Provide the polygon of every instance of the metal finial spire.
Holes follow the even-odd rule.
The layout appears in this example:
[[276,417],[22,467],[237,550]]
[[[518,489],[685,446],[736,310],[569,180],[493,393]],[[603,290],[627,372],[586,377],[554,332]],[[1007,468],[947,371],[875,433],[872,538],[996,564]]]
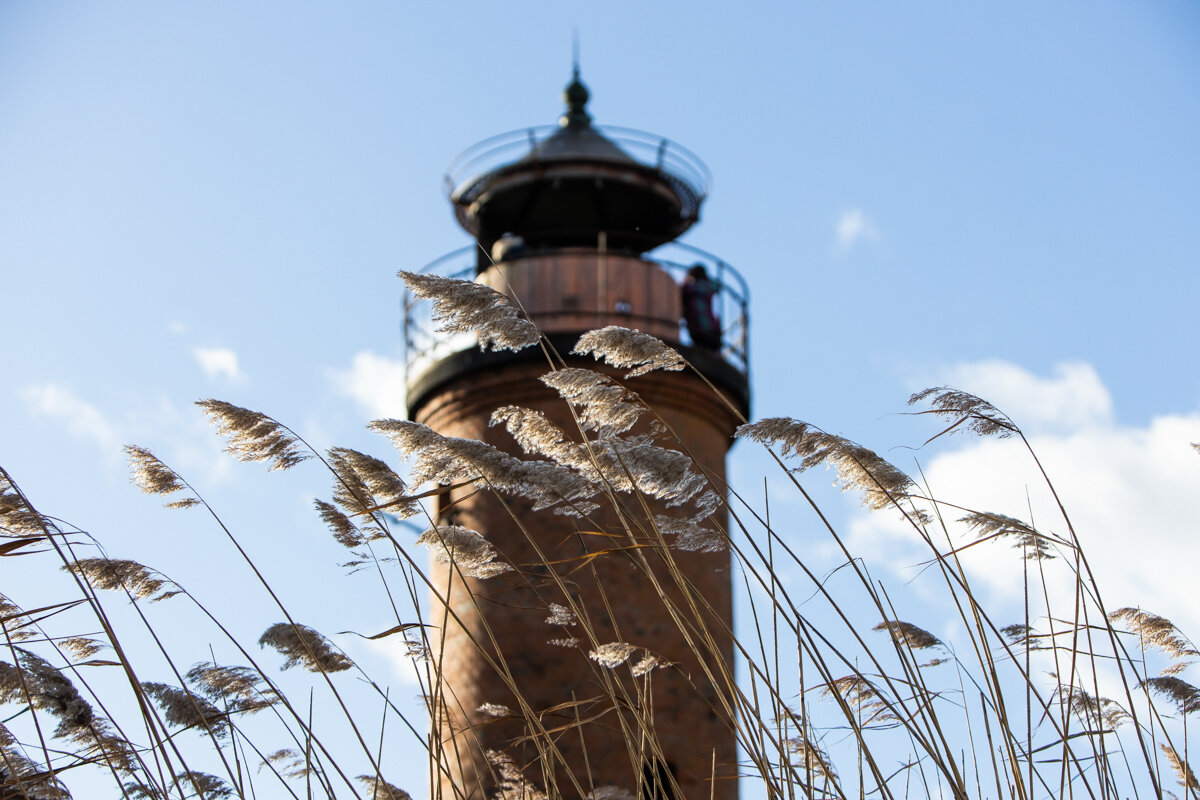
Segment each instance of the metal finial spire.
[[590,95],[580,78],[578,29],[573,32],[573,64],[572,81],[568,84],[563,93],[563,98],[567,106],[566,112],[559,118],[559,125],[565,127],[575,127],[586,126],[590,124],[591,118],[585,108]]

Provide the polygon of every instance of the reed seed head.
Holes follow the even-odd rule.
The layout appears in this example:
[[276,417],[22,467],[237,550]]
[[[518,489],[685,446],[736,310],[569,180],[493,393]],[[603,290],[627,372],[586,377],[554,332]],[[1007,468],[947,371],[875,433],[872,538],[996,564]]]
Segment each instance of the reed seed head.
[[599,646],[588,653],[589,658],[605,668],[614,669],[627,661],[638,648],[634,645],[622,642],[611,642]]
[[193,666],[186,674],[186,680],[199,692],[212,701],[232,712],[243,713],[253,713],[269,707],[279,702],[279,698],[257,671],[249,667],[221,665],[211,662],[202,662]]
[[908,476],[871,450],[842,437],[827,433],[805,423],[788,418],[770,418],[740,426],[735,433],[736,438],[747,438],[767,446],[780,445],[781,456],[802,458],[796,471],[801,472],[821,464],[836,470],[838,477],[836,483],[844,491],[861,491],[864,506],[873,510],[880,510],[897,504],[900,499],[908,496],[914,484]]
[[283,748],[266,755],[261,762],[260,769],[269,766],[281,775],[290,779],[298,779],[307,778],[311,773],[310,764],[305,755],[292,748]]
[[500,559],[495,547],[476,531],[456,525],[445,525],[427,530],[418,537],[416,544],[427,548],[435,560],[441,563],[453,564],[464,576],[485,579],[513,571],[513,566]]
[[998,513],[973,512],[959,519],[963,523],[975,534],[977,542],[988,539],[1008,539],[1012,541],[1012,546],[1022,550],[1025,560],[1047,560],[1055,558],[1055,546],[1068,544],[1046,536],[1021,520]]
[[1059,700],[1083,723],[1094,732],[1102,731],[1105,725],[1115,729],[1131,718],[1130,714],[1115,701],[1108,698],[1093,696],[1081,687],[1062,685],[1058,691]]
[[154,682],[143,682],[141,686],[148,696],[154,699],[163,711],[165,720],[170,724],[185,728],[197,727],[210,729],[215,736],[223,737],[228,733],[222,724],[225,718],[224,713],[203,697],[178,687]]
[[[130,445],[124,448],[131,470],[131,481],[147,494],[169,495],[189,489],[175,471],[170,468],[145,448]],[[168,508],[185,508],[200,503],[194,496],[166,503]]]
[[499,718],[516,716],[514,712],[508,706],[492,703],[484,703],[477,708],[477,712],[481,713],[488,716]]
[[890,724],[898,719],[888,706],[875,686],[864,676],[852,674],[835,680],[828,684],[822,689],[822,693],[827,695],[836,693],[841,696],[850,707],[863,715],[862,724],[866,726],[875,723],[885,722]]
[[573,626],[577,624],[577,618],[570,608],[564,605],[556,603],[550,603],[548,607],[550,614],[545,620],[546,625]]
[[266,462],[270,470],[286,470],[312,456],[289,429],[267,415],[214,399],[204,399],[196,403],[217,429],[219,435],[228,437],[226,450],[237,459],[246,462]]
[[259,640],[260,647],[270,647],[286,656],[286,660],[280,670],[285,670],[299,664],[304,666],[308,671],[325,673],[343,671],[351,668],[354,664],[348,657],[336,650],[326,638],[314,629],[304,625],[285,623],[276,623],[267,629]]
[[826,753],[804,736],[798,735],[787,739],[786,746],[791,755],[793,764],[799,769],[816,777],[823,783],[832,783],[837,781],[837,775]]
[[532,499],[535,511],[566,503],[574,510],[598,491],[598,487],[569,469],[553,463],[541,461],[523,461],[478,440],[443,436],[422,424],[398,420],[378,420],[370,424],[370,428],[389,437],[400,452],[415,461],[411,474],[414,484],[450,484],[462,481],[482,481],[492,490]]
[[112,591],[122,590],[127,592],[134,598],[157,602],[181,594],[182,590],[178,586],[142,564],[131,560],[98,558],[84,558],[64,566],[63,569],[80,576],[95,588]]
[[624,377],[631,378],[646,374],[654,370],[679,371],[686,367],[686,362],[680,354],[660,340],[648,334],[618,326],[610,326],[586,333],[581,337],[571,352],[575,355],[591,355],[597,360],[603,360],[611,366],[619,369],[632,368]]
[[629,790],[613,785],[604,785],[595,788],[586,796],[586,800],[637,800]]
[[445,333],[477,333],[481,350],[493,349],[518,351],[536,344],[540,339],[540,331],[513,303],[507,296],[479,283],[433,275],[402,271],[398,274],[411,292],[418,297],[433,302],[433,318],[438,324],[438,331]]
[[1165,696],[1176,704],[1180,713],[1186,715],[1200,710],[1200,689],[1193,685],[1173,675],[1151,677],[1143,681],[1141,685],[1149,688],[1155,692]]
[[879,623],[872,629],[876,631],[886,630],[891,634],[894,640],[914,650],[926,649],[934,647],[943,647],[942,642],[926,630],[910,623],[898,620],[890,620]]
[[409,517],[419,512],[420,506],[417,501],[405,498],[408,490],[404,481],[382,460],[355,450],[337,447],[329,450],[329,462],[337,478],[334,483],[333,500],[351,515],[358,516],[369,515],[374,508],[381,505],[388,505],[388,511],[402,517]]
[[[1111,613],[1109,618],[1112,623],[1122,622],[1132,632],[1138,635],[1143,643],[1159,648],[1173,660],[1180,661],[1197,658],[1200,654],[1188,638],[1168,619],[1140,609],[1125,607]],[[1187,664],[1181,663],[1168,668],[1168,672],[1177,672]]]
[[378,776],[361,775],[357,778],[366,788],[366,800],[411,800],[409,793],[387,782]]
[[521,770],[516,764],[511,755],[502,751],[490,750],[486,752],[486,758],[496,772],[499,778],[497,791],[493,796],[492,800],[547,800],[546,793],[527,780]]
[[1161,743],[1160,748],[1175,772],[1180,785],[1190,792],[1194,793],[1200,789],[1200,784],[1188,763],[1179,754],[1170,743]]
[[908,401],[909,406],[925,401],[931,406],[930,410],[922,413],[931,413],[949,422],[950,426],[943,433],[965,429],[982,436],[1008,437],[1020,431],[1012,421],[990,403],[975,395],[946,386],[928,388],[911,396]]
[[556,391],[575,408],[580,425],[584,430],[593,432],[602,437],[628,432],[647,409],[637,394],[619,385],[609,377],[593,370],[574,368],[565,368],[556,370],[543,376],[540,381]]
[[207,773],[195,771],[185,771],[175,777],[174,784],[176,790],[186,796],[190,795],[200,798],[212,798],[216,800],[233,796],[234,792],[233,788],[219,777]]

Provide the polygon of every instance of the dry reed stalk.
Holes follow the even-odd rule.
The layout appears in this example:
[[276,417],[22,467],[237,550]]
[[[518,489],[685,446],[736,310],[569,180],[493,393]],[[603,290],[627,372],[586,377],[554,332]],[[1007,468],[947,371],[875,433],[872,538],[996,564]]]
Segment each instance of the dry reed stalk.
[[[1200,704],[1200,690],[1178,676],[1200,652],[1166,619],[1129,607],[1107,614],[1065,509],[1066,536],[1055,536],[1005,514],[956,509],[953,521],[941,516],[949,506],[871,450],[798,420],[777,418],[742,424],[737,436],[777,448],[783,471],[845,562],[832,574],[816,574],[789,529],[707,478],[685,450],[662,446],[666,430],[634,393],[613,378],[590,370],[560,367],[543,379],[570,406],[576,429],[568,433],[530,409],[502,408],[493,417],[535,461],[518,458],[481,442],[442,436],[421,425],[391,420],[374,423],[416,465],[406,482],[381,459],[340,447],[321,457],[290,429],[265,415],[213,400],[201,402],[236,457],[284,469],[318,458],[335,478],[332,502],[316,501],[317,514],[340,542],[379,574],[397,621],[392,633],[409,636],[437,734],[427,742],[434,781],[481,740],[450,735],[439,715],[452,708],[477,725],[514,724],[522,731],[511,751],[486,753],[499,800],[571,797],[612,800],[679,791],[674,778],[643,767],[663,753],[652,710],[656,676],[678,668],[636,639],[599,637],[598,615],[613,615],[603,590],[600,610],[579,604],[569,588],[572,571],[592,572],[599,556],[624,558],[699,660],[692,681],[719,687],[714,707],[746,753],[743,766],[765,784],[770,797],[831,798],[857,791],[890,799],[917,791],[965,798],[994,783],[997,795],[1025,799],[1074,794],[1105,798],[1161,789],[1153,758],[1160,752],[1189,794],[1198,794],[1182,733],[1183,754],[1169,744]],[[0,776],[32,797],[67,796],[53,762],[105,763],[127,797],[246,796],[254,789],[242,768],[249,749],[292,796],[363,791],[313,730],[314,725],[259,668],[199,664],[176,682],[134,681],[147,741],[137,745],[84,698],[64,671],[33,650],[54,643],[84,660],[109,647],[123,672],[136,674],[94,590],[122,590],[132,601],[165,599],[183,590],[137,561],[68,555],[62,558],[84,599],[62,607],[93,613],[102,635],[45,635],[39,627],[54,614],[28,613],[3,598],[0,613],[12,662],[0,662],[0,700],[25,707],[43,764],[26,756],[22,738],[0,727]],[[426,546],[463,588],[502,576],[525,582],[555,641],[588,657],[586,681],[600,694],[551,709],[535,708],[522,694],[486,621],[472,642],[514,698],[464,709],[440,678],[444,654],[431,649],[425,626],[458,624],[449,602],[429,621],[419,612],[420,591],[447,598],[411,554],[414,545]],[[888,593],[799,483],[799,475],[821,464],[836,471],[841,488],[859,493],[868,509],[899,511],[930,558],[947,617],[937,635],[902,618]],[[382,512],[423,513],[413,489],[427,484],[434,495],[464,488],[575,518],[582,536],[606,542],[562,571],[513,513],[538,562],[516,563],[478,532],[434,519],[412,542],[395,536]],[[227,527],[213,516],[289,621],[270,627],[260,641],[317,674],[351,726],[371,771],[358,781],[372,799],[408,800],[380,771],[383,752],[367,745],[357,716],[329,674],[350,669],[354,663],[317,632],[297,623]],[[405,275],[414,292],[432,301],[444,330],[476,332],[482,346],[518,349],[542,341],[517,306],[486,286]],[[748,675],[740,685],[719,656],[721,639],[732,636],[678,562],[681,552],[727,550],[743,578],[754,627],[748,641],[732,637]],[[959,554],[989,540],[1012,540],[1023,559],[1023,621],[1006,627],[994,621]],[[630,757],[630,786],[593,785],[587,776],[561,776],[561,741],[597,723],[619,729]],[[986,400],[940,386],[914,396],[946,425],[929,440],[960,431],[1025,439],[1014,422]],[[575,350],[637,375],[687,364],[660,341],[622,328],[584,336]],[[0,534],[22,558],[29,543],[74,547],[55,521],[35,511],[4,472],[0,474]],[[176,507],[205,504],[193,488],[147,449],[128,448],[137,484]],[[166,726],[208,729],[215,750],[230,749],[222,777],[192,767]],[[271,709],[294,739],[288,748],[260,748],[233,719]],[[1047,562],[1064,563],[1074,584],[1070,609],[1052,603]],[[412,609],[397,605],[378,546],[391,546]],[[1172,662],[1161,676],[1147,675],[1143,648],[1159,648]],[[1127,653],[1115,624],[1139,636],[1143,649]],[[1167,700],[1182,722],[1158,711],[1157,699]],[[607,529],[585,530],[597,519],[614,520]],[[1114,681],[1119,691],[1109,700],[1099,689]],[[796,653],[794,676],[780,653]],[[1042,666],[1053,668],[1053,682],[1039,677]],[[716,523],[728,511],[728,531]]]

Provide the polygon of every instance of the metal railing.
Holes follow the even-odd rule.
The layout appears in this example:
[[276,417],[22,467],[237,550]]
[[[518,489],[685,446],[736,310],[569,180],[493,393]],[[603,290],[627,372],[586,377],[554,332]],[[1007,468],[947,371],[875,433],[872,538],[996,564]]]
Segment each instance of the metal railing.
[[[695,198],[697,207],[707,194],[712,179],[707,166],[693,153],[677,143],[660,136],[634,129],[611,126],[591,126],[632,158],[643,165],[672,176],[683,183]],[[475,144],[456,157],[446,169],[444,180],[447,194],[452,200],[459,189],[467,189],[488,173],[518,161],[533,151],[536,146],[560,131],[562,127],[550,125],[516,130],[490,137]]]
[[[656,249],[653,256],[644,255],[639,258],[647,264],[665,270],[680,284],[691,267],[700,263],[720,288],[713,299],[714,309],[721,323],[722,334],[719,352],[721,358],[749,381],[749,323],[748,286],[740,273],[721,259],[700,249],[673,241]],[[432,316],[432,302],[413,296],[406,288],[403,298],[403,332],[405,348],[406,381],[410,384],[436,362],[455,353],[478,346],[477,336],[472,333],[446,334],[438,332]],[[476,280],[478,245],[471,245],[452,252],[428,264],[418,271],[465,280]],[[668,344],[692,344],[685,325],[680,324],[677,337]]]

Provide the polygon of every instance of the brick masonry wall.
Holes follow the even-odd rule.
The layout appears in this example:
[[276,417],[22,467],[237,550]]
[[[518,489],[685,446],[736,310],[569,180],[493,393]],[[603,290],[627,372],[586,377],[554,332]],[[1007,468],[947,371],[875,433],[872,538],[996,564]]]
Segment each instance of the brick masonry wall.
[[[433,564],[432,581],[450,599],[445,607],[436,601],[428,619],[441,630],[433,655],[441,660],[443,711],[434,728],[444,747],[442,797],[488,798],[496,786],[482,754],[488,749],[507,750],[536,784],[545,785],[543,770],[552,769],[563,797],[579,797],[598,786],[615,785],[636,793],[641,760],[653,758],[652,748],[637,743],[636,716],[650,720],[665,760],[686,799],[737,800],[736,748],[719,689],[733,674],[730,554],[671,551],[681,572],[694,589],[689,604],[654,548],[640,549],[676,610],[674,618],[651,580],[627,553],[608,553],[584,562],[579,558],[629,541],[599,534],[582,520],[531,510],[531,502],[463,488],[455,491],[442,520],[479,530],[513,563],[527,566],[525,577],[509,574],[485,580],[466,579],[467,587],[442,564]],[[414,417],[445,435],[474,438],[521,456],[515,443],[503,427],[487,427],[493,409],[512,403],[540,411],[566,431],[576,430],[567,404],[537,381],[546,366],[519,362],[471,376],[429,398]],[[736,419],[701,380],[690,373],[655,373],[625,382],[665,419],[717,487],[724,486],[726,454]],[[588,640],[577,647],[555,646],[549,640],[584,635],[579,627],[565,628],[545,624],[549,602],[563,602],[564,584],[586,611],[599,643],[621,641],[645,647],[676,665],[635,680],[627,667],[604,671],[587,659]],[[550,734],[541,749],[528,739],[523,720],[498,719],[476,711],[484,702],[519,708],[513,685]],[[620,534],[625,524],[612,509],[599,512],[600,530]],[[636,525],[645,513],[631,496],[620,495]],[[607,680],[623,701],[614,709],[604,684]],[[552,561],[561,584],[541,565]],[[681,513],[659,507],[651,513]],[[571,365],[597,367],[591,360]]]

